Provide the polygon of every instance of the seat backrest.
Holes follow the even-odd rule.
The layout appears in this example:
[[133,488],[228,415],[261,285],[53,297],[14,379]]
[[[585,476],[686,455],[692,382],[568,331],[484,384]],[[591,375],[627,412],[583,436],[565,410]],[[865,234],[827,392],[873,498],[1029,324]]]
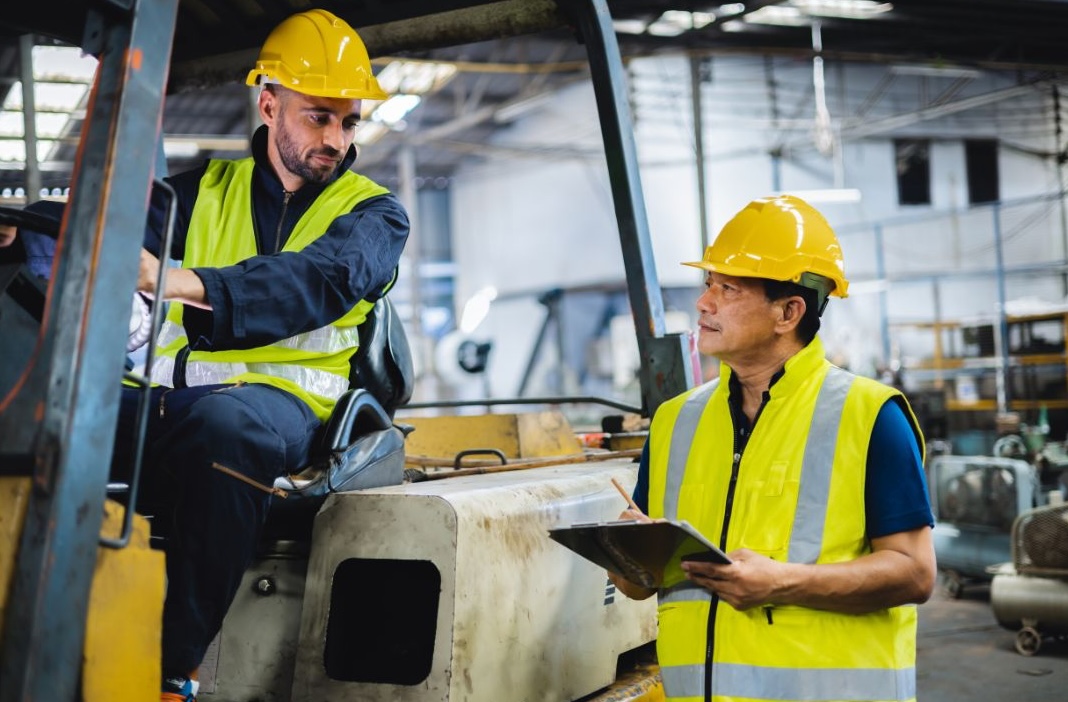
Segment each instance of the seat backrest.
[[366,389],[378,400],[391,418],[397,409],[410,399],[414,385],[414,371],[410,346],[399,317],[387,296],[377,301],[363,324],[358,328],[360,345],[351,362],[350,385]]

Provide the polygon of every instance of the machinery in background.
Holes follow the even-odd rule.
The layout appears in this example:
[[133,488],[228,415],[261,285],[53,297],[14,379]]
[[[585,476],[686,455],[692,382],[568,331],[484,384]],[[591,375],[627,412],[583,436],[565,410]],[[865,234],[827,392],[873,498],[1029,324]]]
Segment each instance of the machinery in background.
[[1018,517],[1034,508],[1062,502],[1068,495],[1068,453],[1065,443],[1048,441],[1049,428],[1044,408],[1039,410],[1037,422],[1033,426],[1020,423],[1019,415],[1012,413],[999,414],[997,425],[1001,436],[992,447],[992,456],[937,455],[929,460],[928,481],[935,518],[934,541],[941,578],[946,591],[953,597],[959,597],[968,583],[990,581],[998,567],[1012,559],[1012,528]]
[[1045,638],[1068,636],[1068,505],[1058,504],[1029,510],[1018,517],[1012,526],[1012,561],[998,568],[991,585],[990,601],[997,622],[1003,627],[1017,630],[1015,644],[1020,655],[1031,656],[1039,651]]
[[1031,464],[1024,460],[1000,457],[941,455],[932,459],[928,467],[928,480],[935,520],[933,538],[941,579],[946,590],[952,597],[960,597],[967,583],[990,580],[989,568],[1010,560],[1010,528],[1018,515],[1034,507],[1038,498],[1038,485],[1036,472]]

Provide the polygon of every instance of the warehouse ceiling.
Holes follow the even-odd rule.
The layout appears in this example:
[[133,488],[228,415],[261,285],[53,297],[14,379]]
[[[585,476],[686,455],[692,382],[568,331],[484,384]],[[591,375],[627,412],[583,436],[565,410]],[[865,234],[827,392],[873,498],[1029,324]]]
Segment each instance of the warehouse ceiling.
[[[399,59],[446,63],[456,72],[419,97],[419,105],[361,147],[359,170],[387,184],[396,183],[398,154],[404,146],[412,146],[421,185],[443,187],[461,160],[476,157],[491,136],[532,105],[550,99],[554,91],[585,78],[585,50],[575,39],[565,2],[526,0],[488,3],[475,0],[212,0],[180,0],[164,128],[172,172],[214,156],[230,157],[244,153],[250,126],[249,91],[241,82],[267,32],[288,14],[314,6],[331,10],[358,28],[381,71]],[[672,0],[607,0],[625,58],[679,50],[708,55],[754,54],[813,57],[813,23],[818,21],[824,59],[1017,72],[1024,81],[1068,71],[1064,39],[1068,25],[1068,0],[898,0],[854,5],[854,0],[784,0],[771,2],[713,3]],[[37,43],[80,44],[88,7],[115,12],[130,0],[98,0],[94,2],[9,3],[0,18],[0,98],[19,78],[19,36],[32,32]],[[42,166],[42,184],[48,188],[66,185],[80,122],[76,111],[66,130],[67,140],[51,151]],[[21,185],[24,178],[19,164],[0,163],[0,187]]]

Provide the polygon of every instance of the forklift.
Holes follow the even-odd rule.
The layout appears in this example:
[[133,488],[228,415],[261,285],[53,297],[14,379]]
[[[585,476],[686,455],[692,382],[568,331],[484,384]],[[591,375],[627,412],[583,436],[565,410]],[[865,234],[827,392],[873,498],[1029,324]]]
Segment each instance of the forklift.
[[[125,343],[150,190],[165,186],[158,171],[163,107],[170,90],[238,80],[269,28],[304,5],[260,1],[206,4],[192,0],[65,0],[51,3],[19,3],[0,14],[0,29],[11,34],[36,34],[79,47],[99,60],[58,240],[54,273],[46,286],[29,279],[19,261],[0,264],[0,356],[6,366],[0,393],[0,702],[112,702],[154,699],[159,689],[159,629],[165,586],[162,554],[152,547],[148,520],[107,497],[121,381],[148,387],[148,380],[125,370]],[[555,414],[479,416],[439,431],[471,450],[514,439],[499,469],[456,470],[405,481],[402,462],[388,460],[381,471],[339,485],[313,473],[308,481],[323,488],[300,529],[270,533],[201,669],[201,702],[364,700],[657,700],[664,695],[646,653],[656,636],[655,602],[633,602],[617,594],[603,571],[548,539],[549,528],[614,518],[624,507],[611,479],[632,488],[637,476],[633,450],[589,456]],[[599,116],[641,362],[641,414],[649,418],[660,403],[696,383],[690,336],[667,333],[640,184],[622,63],[606,0],[414,0],[402,3],[325,3],[360,32],[372,57],[566,28],[586,47]],[[403,359],[403,332],[387,308],[381,312],[384,341],[369,346]],[[251,28],[222,32],[210,20],[242,11],[257,19]],[[377,416],[376,438],[397,430],[391,405]],[[26,215],[4,208],[0,223],[27,224]],[[351,457],[353,443],[368,438],[347,434],[336,451]],[[372,396],[353,410],[385,403]],[[136,499],[137,470],[127,486]],[[429,422],[415,431],[436,435]]]

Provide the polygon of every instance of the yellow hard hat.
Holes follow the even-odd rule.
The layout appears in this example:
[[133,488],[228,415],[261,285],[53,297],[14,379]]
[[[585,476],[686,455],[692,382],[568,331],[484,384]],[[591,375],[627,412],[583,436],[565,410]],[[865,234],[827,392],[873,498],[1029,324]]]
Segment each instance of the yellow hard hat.
[[385,100],[390,96],[382,90],[372,72],[368,53],[361,39],[348,23],[325,10],[314,9],[292,15],[278,25],[270,34],[262,46],[255,68],[248,73],[246,85],[258,85],[264,82],[272,82],[301,93],[313,96],[335,98]]
[[840,245],[832,228],[818,211],[802,199],[787,194],[754,200],[725,225],[713,243],[707,247],[702,260],[683,264],[735,277],[753,277],[792,282],[820,291],[821,304],[827,293],[842,298],[847,296],[848,282],[844,274],[844,264]]

